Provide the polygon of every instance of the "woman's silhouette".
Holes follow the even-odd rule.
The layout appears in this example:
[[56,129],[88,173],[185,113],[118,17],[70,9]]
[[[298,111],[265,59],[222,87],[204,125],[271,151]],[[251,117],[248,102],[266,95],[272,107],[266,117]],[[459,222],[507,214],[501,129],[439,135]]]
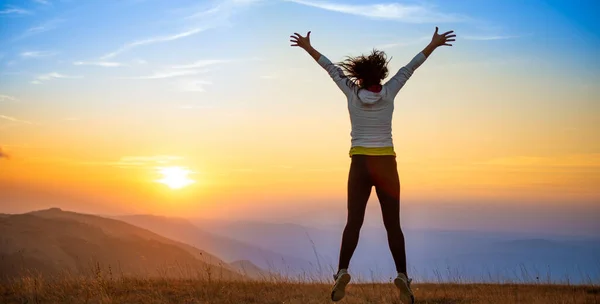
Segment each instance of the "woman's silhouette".
[[310,39],[310,30],[305,37],[297,33],[291,36],[291,45],[303,48],[325,69],[336,84],[346,96],[352,125],[350,154],[351,160],[347,190],[347,221],[343,234],[340,252],[338,271],[334,276],[335,282],[331,294],[332,301],[340,301],[345,296],[345,288],[351,277],[347,270],[352,256],[358,243],[360,231],[364,218],[367,202],[374,186],[381,206],[389,245],[398,274],[394,281],[399,290],[403,303],[415,303],[407,273],[404,235],[400,226],[399,208],[400,198],[400,187],[395,153],[392,138],[392,118],[395,97],[415,71],[431,54],[439,46],[452,46],[449,42],[456,41],[452,30],[439,35],[437,27],[430,43],[405,66],[400,69],[385,85],[381,83],[388,75],[386,56],[384,52],[375,50],[369,55],[349,58],[337,66],[311,46]]

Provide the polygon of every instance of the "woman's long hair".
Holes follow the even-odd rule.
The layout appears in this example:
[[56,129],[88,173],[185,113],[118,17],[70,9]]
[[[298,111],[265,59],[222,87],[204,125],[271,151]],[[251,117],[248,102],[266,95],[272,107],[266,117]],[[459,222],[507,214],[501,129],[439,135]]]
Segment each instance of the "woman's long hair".
[[345,72],[350,79],[359,85],[360,88],[368,88],[372,86],[381,84],[381,81],[388,76],[388,70],[387,66],[388,62],[385,52],[379,50],[373,49],[372,53],[368,56],[362,55],[355,57],[348,56],[347,59],[338,64]]

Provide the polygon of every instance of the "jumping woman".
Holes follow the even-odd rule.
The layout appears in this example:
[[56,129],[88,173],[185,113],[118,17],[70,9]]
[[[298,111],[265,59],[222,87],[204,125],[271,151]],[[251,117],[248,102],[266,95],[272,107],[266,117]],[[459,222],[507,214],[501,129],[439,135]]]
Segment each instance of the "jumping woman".
[[407,273],[405,246],[404,236],[400,226],[399,206],[400,202],[400,185],[392,136],[392,120],[395,97],[415,71],[432,53],[439,46],[452,46],[449,42],[456,41],[452,30],[439,35],[437,27],[430,43],[405,66],[400,69],[385,85],[381,83],[388,75],[386,53],[374,49],[369,56],[350,57],[338,65],[333,64],[329,59],[312,47],[310,40],[310,30],[305,37],[297,33],[291,36],[291,46],[301,47],[326,71],[346,97],[351,121],[351,147],[349,152],[351,159],[347,189],[347,222],[343,233],[339,259],[338,272],[333,276],[335,281],[331,294],[332,301],[340,301],[345,295],[345,289],[351,278],[347,270],[352,256],[358,243],[360,232],[364,219],[367,202],[374,186],[381,207],[390,250],[395,263],[397,274],[394,283],[400,291],[401,300],[405,303],[415,303]]

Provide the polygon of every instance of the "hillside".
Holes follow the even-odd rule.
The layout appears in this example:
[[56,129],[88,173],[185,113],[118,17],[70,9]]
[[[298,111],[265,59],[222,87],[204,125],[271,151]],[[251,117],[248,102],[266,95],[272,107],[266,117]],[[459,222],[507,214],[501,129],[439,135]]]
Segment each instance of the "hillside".
[[[332,303],[329,297],[331,283],[297,284],[286,282],[231,282],[196,280],[139,280],[102,278],[89,280],[35,281],[28,277],[24,277],[19,280],[6,284],[0,284],[0,303],[142,303],[146,304],[171,303],[203,303],[220,304],[247,303],[274,304],[279,303],[302,304],[321,304]],[[598,303],[600,299],[600,288],[591,286],[483,284],[429,284],[413,284],[417,304],[549,304],[553,303],[572,304],[585,304]],[[398,292],[392,284],[352,284],[348,286],[346,297],[339,304],[362,304],[366,303],[381,304],[400,304]]]
[[227,278],[242,278],[234,267],[229,265],[215,256],[186,244],[180,243],[158,235],[149,231],[117,220],[104,218],[96,216],[63,211],[59,209],[49,209],[29,213],[0,217],[0,272],[3,278],[18,276],[25,271],[32,271],[47,275],[53,275],[66,272],[87,275],[92,274],[100,268],[105,269],[109,268],[116,275],[154,277],[203,277],[209,275]]

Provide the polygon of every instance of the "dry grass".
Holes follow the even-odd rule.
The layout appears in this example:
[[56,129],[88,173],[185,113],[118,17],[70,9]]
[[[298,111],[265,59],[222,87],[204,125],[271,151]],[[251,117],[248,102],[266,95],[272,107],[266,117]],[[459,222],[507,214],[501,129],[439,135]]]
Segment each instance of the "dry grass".
[[[228,304],[232,303],[303,304],[332,303],[329,299],[330,283],[309,283],[303,284],[281,281],[266,281],[230,282],[218,280],[149,279],[117,278],[110,277],[82,278],[64,277],[59,279],[46,279],[36,276],[24,276],[18,279],[6,281],[0,285],[0,303],[177,303]],[[527,303],[535,304],[562,303],[600,303],[600,288],[591,286],[486,284],[414,284],[413,288],[417,299],[416,303],[428,304]],[[347,297],[339,303],[357,304],[361,303],[389,303],[400,304],[394,284],[361,284],[355,283],[348,286]]]

